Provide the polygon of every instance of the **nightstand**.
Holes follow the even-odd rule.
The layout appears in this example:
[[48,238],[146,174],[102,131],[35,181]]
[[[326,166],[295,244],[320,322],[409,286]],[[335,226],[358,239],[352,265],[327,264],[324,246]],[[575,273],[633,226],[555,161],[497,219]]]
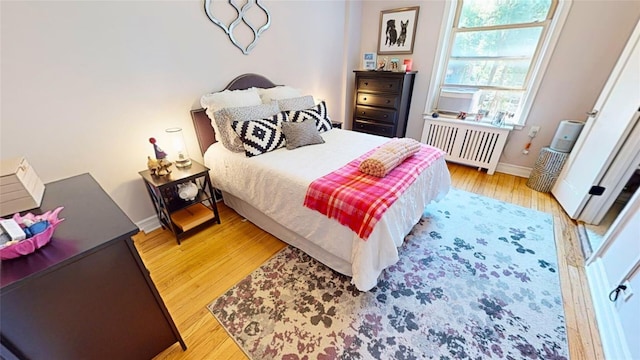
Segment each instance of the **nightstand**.
[[[214,223],[220,224],[220,219],[209,175],[209,169],[203,165],[192,160],[192,165],[187,168],[178,168],[171,166],[172,173],[165,176],[152,176],[149,170],[140,171],[139,173],[142,177],[155,209],[158,218],[162,226],[172,231],[179,245],[181,239]],[[192,183],[198,187],[198,193],[194,199],[181,199],[178,193],[178,185]]]

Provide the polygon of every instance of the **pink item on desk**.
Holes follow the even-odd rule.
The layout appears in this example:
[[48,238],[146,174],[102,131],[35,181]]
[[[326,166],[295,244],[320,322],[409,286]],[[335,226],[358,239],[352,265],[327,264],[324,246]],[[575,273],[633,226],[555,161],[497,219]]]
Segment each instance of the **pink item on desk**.
[[404,59],[404,65],[406,65],[406,71],[412,71],[412,59]]
[[13,219],[20,224],[22,224],[24,220],[47,220],[49,224],[45,230],[31,237],[0,248],[0,260],[6,260],[15,258],[32,253],[36,250],[49,243],[56,228],[60,222],[65,219],[58,219],[58,214],[64,207],[59,207],[52,211],[48,211],[41,215],[35,215],[29,213],[22,217],[18,214],[13,215]]

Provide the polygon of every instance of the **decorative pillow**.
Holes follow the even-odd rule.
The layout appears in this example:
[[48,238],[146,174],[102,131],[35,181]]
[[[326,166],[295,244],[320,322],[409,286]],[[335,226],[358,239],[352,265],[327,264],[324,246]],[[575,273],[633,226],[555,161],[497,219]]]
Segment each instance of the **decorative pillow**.
[[258,88],[257,90],[261,99],[262,103],[269,103],[273,100],[277,100],[284,99],[294,98],[303,96],[300,90],[289,86],[276,86],[276,87],[264,89],[265,88]]
[[290,150],[304,146],[316,144],[320,144],[325,142],[316,128],[315,121],[312,119],[308,119],[300,123],[286,122],[282,123],[282,128],[286,141],[286,148]]
[[263,104],[251,106],[230,108],[224,108],[215,112],[213,121],[216,125],[216,139],[222,142],[223,146],[229,150],[235,152],[245,152],[244,144],[232,127],[233,121],[244,121],[271,117],[279,113],[279,108],[275,101],[270,104]]
[[328,114],[326,105],[325,101],[323,101],[314,107],[305,110],[297,111],[292,111],[288,112],[289,121],[296,122],[302,122],[308,119],[314,119],[316,123],[316,127],[319,132],[325,132],[331,130],[332,128],[331,120]]
[[359,168],[360,171],[366,174],[378,177],[384,177],[392,170],[406,159],[416,153],[420,150],[420,142],[410,138],[395,138],[380,146],[370,155],[360,163]]
[[280,111],[296,111],[308,109],[314,107],[315,103],[312,95],[308,95],[306,96],[287,99],[276,100],[279,107]]
[[225,90],[225,91],[207,94],[202,96],[200,101],[203,108],[210,110],[214,112],[223,108],[230,107],[237,107],[257,105],[262,103],[257,88],[251,88],[244,90]]
[[280,112],[272,117],[259,120],[235,121],[231,124],[234,130],[242,140],[246,156],[249,157],[256,156],[283,147],[286,141],[282,129],[282,125],[287,119],[287,112]]

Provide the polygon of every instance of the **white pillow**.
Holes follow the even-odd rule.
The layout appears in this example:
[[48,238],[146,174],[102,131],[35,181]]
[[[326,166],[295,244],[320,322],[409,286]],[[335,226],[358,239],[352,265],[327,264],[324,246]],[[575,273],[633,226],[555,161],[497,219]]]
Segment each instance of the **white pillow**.
[[277,100],[277,104],[281,112],[282,111],[295,111],[304,110],[314,107],[315,103],[313,96],[307,94],[307,96],[292,98]]
[[275,100],[295,98],[303,96],[301,91],[292,87],[288,86],[277,86],[275,87],[266,89],[258,88],[257,90],[261,99],[262,103],[268,104]]
[[201,97],[201,103],[202,107],[213,112],[214,112],[223,108],[234,107],[239,107],[259,105],[262,103],[260,96],[256,88],[252,88],[244,90],[225,90],[225,91],[207,94]]

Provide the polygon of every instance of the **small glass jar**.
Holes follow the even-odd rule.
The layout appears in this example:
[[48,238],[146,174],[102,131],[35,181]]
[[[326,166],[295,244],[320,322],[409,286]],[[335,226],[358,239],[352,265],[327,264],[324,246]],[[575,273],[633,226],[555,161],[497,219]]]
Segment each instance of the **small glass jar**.
[[500,111],[496,113],[492,122],[492,125],[500,127],[504,126],[505,122],[505,117],[506,113],[502,111]]
[[169,136],[172,148],[175,154],[174,160],[176,167],[181,168],[185,168],[191,166],[191,161],[187,152],[184,140],[182,129],[178,127],[170,128],[165,130],[168,135]]

